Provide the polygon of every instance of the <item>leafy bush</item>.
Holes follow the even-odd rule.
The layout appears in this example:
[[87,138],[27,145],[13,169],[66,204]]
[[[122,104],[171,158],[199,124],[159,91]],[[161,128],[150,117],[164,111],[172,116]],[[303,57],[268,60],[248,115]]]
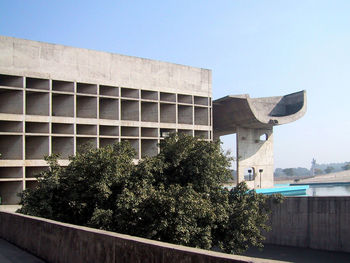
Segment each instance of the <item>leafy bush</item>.
[[222,153],[219,142],[208,142],[184,135],[173,135],[160,142],[160,152],[157,156],[145,158],[136,165],[133,162],[134,151],[128,143],[123,142],[97,149],[87,149],[70,158],[70,163],[66,168],[58,165],[56,156],[48,157],[49,170],[39,174],[37,188],[25,190],[21,195],[21,213],[92,227],[183,245],[208,249],[217,249],[230,253],[242,253],[250,246],[262,246],[262,230],[267,230],[268,209],[266,202],[269,197],[248,190],[244,182],[230,191],[221,187],[231,176],[230,167],[230,158]]

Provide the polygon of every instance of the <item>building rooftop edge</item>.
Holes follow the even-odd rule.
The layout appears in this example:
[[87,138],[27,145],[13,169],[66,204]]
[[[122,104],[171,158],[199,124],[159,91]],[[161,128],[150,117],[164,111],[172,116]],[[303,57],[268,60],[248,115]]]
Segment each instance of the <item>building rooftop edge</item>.
[[72,48],[80,50],[84,50],[89,51],[98,52],[106,54],[110,54],[137,59],[153,61],[159,62],[161,63],[174,65],[187,68],[193,68],[202,70],[206,70],[212,72],[212,69],[204,68],[188,65],[177,63],[166,61],[155,59],[130,55],[120,54],[122,53],[110,52],[96,49],[88,48],[84,48],[62,44],[49,42],[35,40],[23,38],[15,37],[10,36],[0,35],[0,41],[2,37],[3,38],[14,39],[14,40],[25,41],[44,44],[47,45],[62,46],[60,47]]

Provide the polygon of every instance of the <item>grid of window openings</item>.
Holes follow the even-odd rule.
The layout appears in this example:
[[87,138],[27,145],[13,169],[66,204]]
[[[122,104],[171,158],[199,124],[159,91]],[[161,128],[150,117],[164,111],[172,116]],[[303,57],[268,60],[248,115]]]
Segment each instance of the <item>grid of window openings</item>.
[[212,102],[210,97],[137,89],[98,84],[0,74],[0,194],[3,204],[14,204],[19,202],[16,194],[26,188],[35,186],[36,182],[34,175],[48,167],[42,157],[54,153],[60,154],[60,162],[63,166],[68,164],[68,157],[79,151],[84,145],[89,144],[99,148],[117,141],[128,140],[136,152],[135,159],[140,159],[145,156],[151,156],[158,153],[158,142],[171,133],[178,132],[200,137],[205,140],[212,140]]

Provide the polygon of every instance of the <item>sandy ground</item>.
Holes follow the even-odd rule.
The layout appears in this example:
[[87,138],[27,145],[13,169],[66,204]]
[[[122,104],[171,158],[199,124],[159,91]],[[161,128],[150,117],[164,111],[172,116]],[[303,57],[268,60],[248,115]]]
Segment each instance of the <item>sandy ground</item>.
[[[342,171],[340,172],[327,174],[323,175],[319,175],[312,178],[304,179],[299,180],[297,183],[322,183],[341,182],[350,182],[350,170],[346,170],[348,171]],[[290,180],[275,180],[275,183],[279,184],[286,183],[295,183],[294,180],[294,179]]]

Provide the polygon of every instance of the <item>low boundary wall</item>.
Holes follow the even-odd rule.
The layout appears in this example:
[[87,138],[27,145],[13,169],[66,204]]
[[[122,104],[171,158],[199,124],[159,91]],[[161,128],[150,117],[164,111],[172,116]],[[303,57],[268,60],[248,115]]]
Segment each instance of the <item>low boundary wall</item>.
[[180,263],[184,262],[189,263],[204,263],[253,262],[266,262],[266,260],[262,259],[231,255],[159,242],[95,229],[57,222],[55,221],[18,214],[5,212],[0,212],[0,237],[24,249],[50,263],[72,262],[77,263],[97,262],[140,263],[138,262],[146,263],[150,262],[155,263],[161,262],[168,263]]
[[265,244],[282,245],[333,251],[350,252],[350,197],[287,197],[282,204],[275,204],[271,203],[272,212],[270,222],[272,230],[265,234],[266,238]]

